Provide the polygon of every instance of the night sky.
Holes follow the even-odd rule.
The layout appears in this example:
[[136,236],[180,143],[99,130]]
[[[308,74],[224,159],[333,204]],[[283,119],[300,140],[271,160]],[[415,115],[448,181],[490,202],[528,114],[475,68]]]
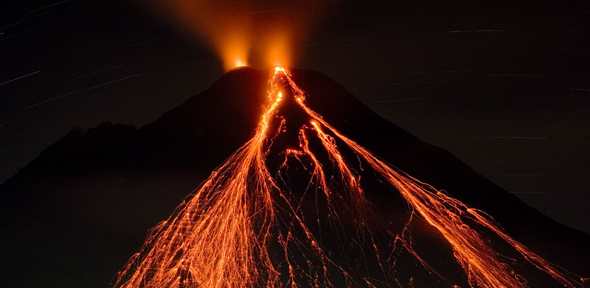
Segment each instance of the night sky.
[[[429,143],[446,149],[480,173],[554,219],[571,227],[590,232],[590,137],[590,1],[384,1],[326,1],[321,12],[314,14],[313,27],[307,31],[303,47],[293,47],[299,57],[293,66],[322,72],[335,79],[380,115]],[[7,180],[48,146],[77,126],[91,128],[105,121],[141,126],[152,122],[190,97],[204,90],[223,73],[223,64],[206,42],[169,23],[174,22],[152,11],[141,1],[97,0],[34,1],[22,0],[0,6],[0,173],[0,182]],[[288,2],[284,1],[253,12],[254,18],[270,17],[277,10],[290,10]]]

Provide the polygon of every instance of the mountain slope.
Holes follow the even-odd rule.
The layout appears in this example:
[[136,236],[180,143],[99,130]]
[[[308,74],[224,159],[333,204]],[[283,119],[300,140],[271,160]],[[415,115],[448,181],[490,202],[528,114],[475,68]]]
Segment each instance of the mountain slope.
[[[0,284],[6,287],[105,287],[112,276],[138,247],[147,230],[159,221],[167,218],[177,204],[219,164],[251,136],[266,100],[268,72],[244,68],[229,72],[205,91],[165,114],[155,122],[140,128],[105,123],[85,132],[77,128],[47,149],[37,159],[0,187],[2,228],[5,233],[0,250],[0,264],[4,272]],[[293,79],[310,95],[306,100],[311,107],[342,132],[398,168],[466,203],[489,213],[515,238],[551,261],[578,274],[589,275],[586,257],[590,252],[590,236],[556,223],[484,178],[446,151],[423,142],[400,128],[376,115],[340,85],[321,73],[293,69]],[[403,209],[395,199],[388,199],[395,210]],[[379,204],[382,210],[389,202]]]

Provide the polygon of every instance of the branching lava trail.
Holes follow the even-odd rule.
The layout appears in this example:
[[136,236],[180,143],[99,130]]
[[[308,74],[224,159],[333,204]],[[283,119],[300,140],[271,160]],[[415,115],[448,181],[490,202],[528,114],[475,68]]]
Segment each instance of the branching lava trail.
[[[391,246],[399,242],[424,268],[441,277],[414,249],[406,234],[409,227],[397,232],[388,231],[389,243],[384,245],[375,236],[373,227],[366,224],[371,213],[371,204],[366,198],[357,168],[351,166],[337,144],[342,143],[380,177],[389,185],[397,190],[409,208],[411,216],[421,219],[436,229],[449,244],[457,261],[464,271],[472,287],[492,288],[505,287],[529,287],[525,275],[519,275],[512,267],[513,263],[505,261],[479,230],[483,228],[493,232],[522,255],[530,264],[554,278],[562,287],[585,287],[582,279],[550,263],[505,233],[491,217],[482,211],[469,207],[458,200],[396,169],[341,133],[305,104],[305,92],[295,84],[288,70],[277,66],[269,82],[268,101],[253,137],[218,167],[204,183],[180,205],[170,218],[153,228],[144,245],[117,275],[113,287],[138,288],[190,287],[211,288],[266,287],[376,287],[402,286],[394,274],[395,261],[382,255],[391,254]],[[283,150],[284,158],[275,176],[268,165],[267,157],[275,139],[284,132],[289,119],[280,118],[280,125],[273,125],[285,95],[292,95],[300,109],[313,120],[299,128],[299,147]],[[294,197],[282,175],[287,175],[293,161],[309,175],[304,194],[315,192],[315,202],[324,204],[327,221],[320,220],[319,204],[315,205],[317,220],[309,222],[314,215],[308,213],[301,197]],[[338,243],[344,250],[353,245],[361,247],[362,255],[347,262],[346,257],[337,257],[324,243],[322,229],[333,232],[332,239],[342,239],[345,230],[353,230],[350,243]],[[372,259],[385,281],[366,276],[360,282],[354,274],[359,273],[352,262],[357,258]],[[320,154],[325,155],[336,172],[326,176],[326,164],[322,165]],[[352,225],[344,224],[344,214],[353,215]],[[312,151],[311,140],[318,144],[314,148],[323,147],[322,151]]]

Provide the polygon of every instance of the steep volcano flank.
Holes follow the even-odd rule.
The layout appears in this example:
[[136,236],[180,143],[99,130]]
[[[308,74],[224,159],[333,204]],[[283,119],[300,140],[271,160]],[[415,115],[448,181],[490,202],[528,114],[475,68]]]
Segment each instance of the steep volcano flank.
[[[409,175],[444,191],[468,205],[483,210],[496,219],[509,234],[527,244],[532,250],[537,251],[557,264],[582,275],[588,275],[590,271],[587,265],[587,260],[582,255],[590,255],[590,237],[583,233],[566,227],[552,220],[525,204],[515,196],[505,191],[480,175],[447,151],[427,144],[395,125],[378,116],[343,87],[322,73],[293,69],[292,78],[308,95],[304,101],[328,122],[350,138]],[[367,197],[374,197],[373,205],[381,206],[381,210],[398,216],[401,212],[395,208],[388,209],[388,204],[397,207],[395,203],[403,203],[397,192],[391,193],[382,187],[369,189],[376,178],[374,172],[370,169],[360,170],[362,180],[368,182]],[[358,156],[352,152],[337,138],[342,153],[349,153],[346,158],[353,164],[358,162]],[[403,217],[391,217],[395,219],[406,219]]]
[[[507,232],[526,243],[535,251],[542,251],[557,264],[568,267],[574,271],[584,271],[584,275],[590,273],[590,268],[584,268],[586,261],[579,255],[590,255],[590,247],[586,244],[590,239],[587,234],[566,227],[557,223],[524,203],[515,196],[500,188],[473,170],[467,165],[445,150],[425,143],[399,127],[378,116],[343,87],[322,73],[294,69],[292,78],[308,95],[306,101],[310,107],[321,115],[325,120],[344,134],[397,168],[418,179],[448,193],[466,204],[486,211],[498,221]],[[375,177],[370,169],[363,172],[371,175],[361,178],[367,180]],[[347,159],[356,161],[357,155],[348,155]],[[556,251],[557,246],[566,250]],[[570,244],[556,244],[565,241]],[[343,153],[350,151],[343,148]]]
[[[584,287],[583,279],[549,262],[507,234],[489,214],[469,206],[439,190],[395,168],[343,134],[306,103],[307,94],[293,80],[290,73],[277,66],[270,80],[267,101],[253,136],[220,166],[211,175],[176,211],[169,219],[156,227],[139,253],[135,254],[116,278],[115,287],[320,287],[369,287],[403,285],[433,286],[439,280],[451,285],[492,288],[499,287],[532,287],[527,278],[569,287]],[[387,185],[377,190],[396,190],[407,205],[409,215],[402,226],[386,218],[372,202],[384,194],[368,197],[358,170],[372,170],[377,181]],[[452,256],[464,271],[463,281],[446,276],[452,257],[442,249],[432,249],[426,254],[418,250],[425,241],[415,241],[413,223],[423,221],[435,229],[422,229],[452,250]],[[410,256],[419,268],[406,272],[405,266],[397,264]],[[288,172],[294,160],[300,169],[292,174]],[[399,201],[390,201],[389,209],[400,208]],[[346,156],[352,153],[359,163],[355,166]],[[281,163],[276,160],[277,154],[285,157]],[[299,128],[296,142],[293,131]],[[500,250],[495,243],[504,241]],[[351,151],[343,153],[342,145]],[[323,148],[324,154],[315,154]],[[437,263],[448,263],[442,267]]]
[[[268,101],[269,72],[243,68],[228,73],[203,92],[162,116],[159,120],[140,129],[104,124],[87,132],[77,129],[43,152],[41,156],[0,187],[2,195],[2,229],[11,236],[2,238],[0,265],[7,274],[0,278],[0,286],[15,287],[104,287],[111,277],[137,248],[149,227],[166,218],[183,197],[220,163],[252,137]],[[397,286],[391,274],[405,287],[448,287],[453,283],[467,288],[465,273],[455,260],[450,246],[436,229],[415,215],[405,231],[405,225],[410,218],[409,207],[396,190],[392,188],[329,129],[322,127],[325,133],[335,138],[337,147],[350,168],[357,173],[369,204],[365,222],[375,239],[359,238],[364,228],[346,193],[334,193],[344,198],[333,203],[341,221],[331,226],[322,190],[304,192],[310,179],[308,158],[302,157],[303,165],[293,157],[288,157],[288,169],[279,169],[285,158],[284,149],[298,145],[300,123],[304,123],[312,130],[306,130],[310,148],[318,159],[333,191],[340,191],[343,183],[306,115],[291,101],[290,112],[283,111],[287,120],[287,133],[276,138],[266,160],[269,171],[292,204],[296,203],[306,227],[321,240],[325,254],[351,273],[356,283],[363,287],[370,278],[377,287]],[[448,193],[468,205],[485,211],[495,218],[510,235],[548,260],[580,275],[590,275],[587,257],[590,253],[590,236],[556,223],[484,178],[446,151],[429,145],[376,115],[339,84],[319,72],[292,70],[292,79],[306,94],[305,103],[339,131],[401,170]],[[481,232],[514,268],[515,272],[526,276],[530,287],[558,287],[551,277],[528,264],[509,244],[484,227]],[[396,236],[411,236],[417,253],[449,282],[431,274],[403,246],[405,242],[394,241]],[[281,261],[283,246],[272,238],[269,247],[272,261]],[[293,215],[280,198],[275,211],[283,220]],[[337,268],[330,276],[335,287],[346,281]],[[286,235],[293,223],[285,221],[272,227]],[[371,243],[377,243],[383,257],[377,260]],[[395,266],[383,274],[379,260]],[[288,273],[283,265],[278,271],[282,283]],[[291,229],[297,238],[305,237],[302,229]],[[305,264],[308,257],[296,256],[292,260]],[[45,277],[32,275],[53,275],[50,285]],[[38,228],[32,238],[27,231]],[[392,255],[398,256],[394,264],[389,260]],[[310,251],[302,248],[301,255]]]

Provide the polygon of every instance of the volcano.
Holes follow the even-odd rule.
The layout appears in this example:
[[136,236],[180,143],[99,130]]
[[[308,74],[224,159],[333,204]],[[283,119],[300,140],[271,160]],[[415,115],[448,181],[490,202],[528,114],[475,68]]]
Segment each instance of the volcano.
[[[339,84],[319,72],[277,69],[274,73],[241,67],[226,74],[208,89],[165,114],[157,121],[141,128],[105,123],[91,130],[74,129],[0,187],[4,236],[1,243],[2,287],[107,287],[110,281],[114,287],[518,287],[585,287],[580,275],[589,275],[590,236],[555,222],[481,176],[446,151],[427,144],[372,112]],[[154,227],[142,248],[136,253],[150,227]],[[246,191],[238,196],[223,191]]]

